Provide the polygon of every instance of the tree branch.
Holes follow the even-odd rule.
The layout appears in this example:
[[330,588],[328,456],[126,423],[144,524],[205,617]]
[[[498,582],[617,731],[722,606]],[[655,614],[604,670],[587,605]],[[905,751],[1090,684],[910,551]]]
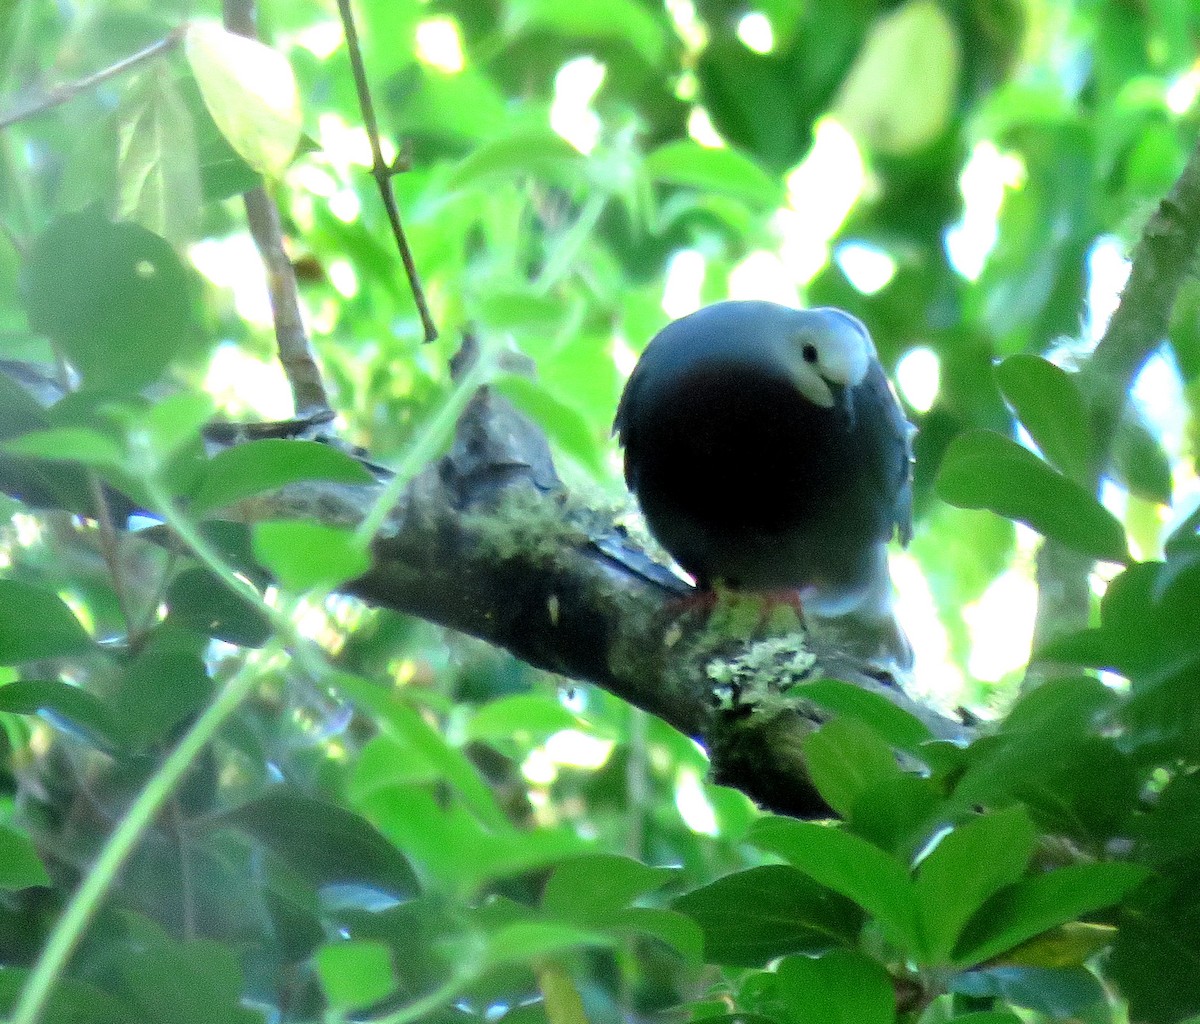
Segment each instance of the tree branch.
[[[1167,337],[1171,316],[1180,287],[1193,268],[1200,245],[1200,145],[1192,153],[1180,177],[1148,221],[1133,254],[1130,276],[1106,331],[1082,369],[1080,383],[1090,407],[1092,432],[1092,461],[1089,482],[1095,489],[1109,466],[1115,437],[1130,389],[1144,365]],[[1039,600],[1034,635],[1034,651],[1055,637],[1087,625],[1091,591],[1087,582],[1093,561],[1052,541],[1045,541],[1039,551],[1037,570]]]
[[[536,426],[488,388],[480,388],[461,417],[450,452],[420,473],[403,493],[374,542],[372,569],[345,589],[373,605],[395,609],[491,642],[534,666],[605,689],[704,744],[712,760],[714,781],[740,789],[768,809],[802,817],[829,813],[809,782],[800,741],[830,715],[802,696],[784,693],[793,686],[824,677],[843,679],[918,716],[937,738],[964,739],[971,730],[908,696],[895,680],[872,671],[831,627],[766,636],[724,631],[680,600],[691,590],[649,556],[616,522],[624,508],[590,508],[565,490],[557,477],[546,440]],[[355,530],[388,484],[383,478],[374,485],[351,486],[320,482],[295,484],[227,510],[224,517],[243,522],[299,517]],[[54,491],[29,492],[29,461],[0,456],[0,489],[43,504],[55,502]],[[237,443],[247,435],[223,425],[207,433],[210,446]],[[33,394],[36,379],[26,372],[14,378]],[[42,402],[55,396],[37,387]]]
[[349,53],[359,103],[372,152],[373,165],[371,173],[376,183],[386,210],[393,235],[406,272],[412,294],[422,323],[425,342],[437,340],[438,331],[428,306],[418,270],[403,228],[391,180],[394,175],[407,169],[406,162],[399,159],[389,166],[383,158],[378,124],[373,101],[367,80],[357,30],[349,0],[338,0],[338,6]]
[[[332,416],[331,406],[302,317],[295,271],[284,248],[281,222],[277,208],[261,183],[243,194],[249,229],[267,272],[268,287],[280,364],[289,382],[296,414],[299,418],[326,421]],[[257,38],[256,21],[253,0],[223,0],[224,23],[229,30],[251,38]]]
[[61,105],[81,94],[174,48],[180,43],[186,30],[186,26],[179,26],[166,36],[143,49],[89,76],[64,85],[57,86],[44,95],[36,97],[0,116],[0,130]]

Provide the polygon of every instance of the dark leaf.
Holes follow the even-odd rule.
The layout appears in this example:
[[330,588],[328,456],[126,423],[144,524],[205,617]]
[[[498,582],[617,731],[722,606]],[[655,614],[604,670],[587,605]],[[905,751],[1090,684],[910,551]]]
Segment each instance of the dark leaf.
[[336,805],[278,788],[215,819],[217,824],[235,828],[257,839],[312,884],[357,883],[371,885],[397,898],[408,899],[417,893],[419,884],[405,856],[364,819]]
[[703,931],[705,958],[710,962],[743,967],[758,967],[782,955],[794,953],[817,954],[839,945],[852,945],[862,921],[862,912],[847,899],[819,885],[803,873],[787,865],[769,865],[731,874],[677,899],[672,906],[697,922]]

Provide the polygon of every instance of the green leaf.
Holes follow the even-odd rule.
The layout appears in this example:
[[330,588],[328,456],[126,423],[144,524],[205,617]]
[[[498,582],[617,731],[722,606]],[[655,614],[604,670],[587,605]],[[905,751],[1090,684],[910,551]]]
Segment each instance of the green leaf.
[[1077,481],[1086,480],[1090,465],[1092,446],[1090,420],[1076,377],[1043,358],[1032,354],[1017,354],[1006,359],[996,367],[997,382],[1022,423],[1047,459],[1069,477]]
[[135,919],[131,922],[132,937],[115,965],[123,987],[140,1007],[133,1019],[154,1024],[261,1024],[262,1015],[241,1005],[243,978],[237,955],[231,947],[208,939],[176,942],[148,921]]
[[292,593],[301,593],[314,588],[332,589],[365,573],[371,566],[371,557],[356,540],[352,531],[315,522],[288,520],[256,523],[252,529],[254,554],[276,577],[284,589]]
[[466,725],[466,736],[469,740],[491,742],[517,740],[526,743],[543,739],[559,731],[586,728],[586,723],[556,699],[540,693],[514,694],[496,699],[475,709]]
[[201,441],[203,429],[215,413],[212,399],[204,393],[180,393],[166,398],[124,419],[124,426],[132,441],[149,449],[157,461],[165,467],[175,455],[187,446]]
[[18,890],[36,886],[51,886],[51,880],[43,865],[31,840],[26,834],[7,825],[0,824],[0,889]]
[[647,64],[657,65],[662,59],[667,47],[668,31],[666,23],[634,0],[607,0],[602,4],[583,4],[570,0],[513,0],[506,8],[508,32],[515,33],[531,27],[550,30],[561,35],[583,39],[616,39],[627,41]]
[[19,680],[0,687],[0,711],[18,714],[34,714],[45,712],[60,725],[75,729],[86,737],[89,742],[106,749],[114,749],[122,745],[124,733],[108,706],[91,693],[78,686],[55,680]]
[[961,60],[960,47],[951,18],[934,0],[910,0],[875,21],[833,105],[834,116],[863,143],[881,154],[904,155],[918,152],[940,137],[954,116]]
[[689,916],[670,910],[657,908],[631,907],[617,912],[607,923],[608,928],[625,933],[629,932],[654,938],[677,951],[692,967],[699,968],[704,962],[704,936],[700,927]]
[[1031,452],[1007,438],[989,430],[971,430],[957,436],[945,454],[936,485],[938,495],[951,504],[967,508],[983,508],[1024,523],[1048,537],[1098,559],[1127,564],[1129,556],[1124,530],[1119,521],[1081,486],[1051,468]]
[[374,887],[402,899],[411,898],[419,891],[419,884],[405,856],[364,819],[339,806],[292,792],[282,787],[275,787],[262,796],[216,818],[215,825],[235,828],[256,839],[279,856],[295,871],[315,885],[338,883],[358,883]]
[[323,944],[316,952],[315,959],[318,975],[328,1003],[332,1008],[347,1009],[366,1007],[383,999],[396,989],[397,984],[389,947],[381,942],[369,941],[341,941]]
[[864,840],[834,827],[777,818],[766,818],[755,824],[747,837],[757,847],[777,854],[821,884],[852,900],[878,920],[893,940],[917,959],[924,959],[923,944],[917,920],[915,890],[904,865]]
[[1005,888],[989,899],[968,925],[954,953],[955,962],[961,966],[970,966],[988,960],[1048,930],[1120,901],[1147,878],[1148,872],[1140,866],[1120,863],[1099,863],[1068,866]]
[[165,240],[135,223],[110,223],[95,207],[57,219],[35,241],[28,252],[24,270],[24,303],[31,328],[54,340],[83,378],[85,387],[94,392],[132,394],[158,378],[176,355],[195,346],[199,335],[195,306],[195,278]]
[[1172,503],[1173,485],[1171,464],[1160,440],[1142,418],[1133,409],[1127,409],[1119,424],[1113,446],[1113,477],[1133,493],[1149,501],[1168,506]]
[[945,816],[941,788],[934,779],[906,773],[885,777],[866,787],[858,796],[847,822],[850,831],[906,862],[910,862],[935,825],[940,825]]
[[192,240],[199,226],[202,196],[198,150],[190,112],[167,65],[160,63],[136,82],[125,94],[118,112],[118,140],[117,176],[120,219],[132,221],[178,245]]
[[783,187],[780,181],[766,172],[749,158],[735,150],[706,148],[691,140],[678,140],[659,147],[645,158],[645,171],[654,181],[728,195],[765,208],[781,205],[784,197]]
[[109,436],[86,428],[53,428],[27,433],[3,443],[4,450],[13,454],[53,461],[76,462],[96,468],[117,468],[125,466],[128,460],[122,448]]
[[602,934],[557,923],[534,921],[522,921],[501,928],[489,936],[484,954],[486,968],[490,969],[507,964],[528,964],[536,958],[550,956],[583,946],[599,947],[611,945],[613,940]]
[[1021,806],[982,816],[959,826],[943,837],[919,866],[916,879],[917,897],[931,964],[941,964],[948,961],[964,927],[985,901],[1005,886],[1016,883],[1025,872],[1034,849],[1035,833],[1027,812]]
[[221,452],[210,461],[192,505],[196,513],[202,514],[257,494],[302,481],[317,480],[348,484],[371,484],[375,479],[357,460],[331,446],[313,441],[268,438],[248,442]]
[[869,727],[854,719],[838,718],[803,739],[801,747],[810,776],[821,795],[843,818],[850,815],[859,796],[869,787],[885,779],[898,776],[900,771],[890,747]]
[[[138,1019],[140,1008],[114,996],[105,990],[70,977],[65,977],[58,980],[50,994],[45,1011],[38,1019],[43,1024],[127,1024]],[[31,971],[11,966],[1,966],[0,971],[0,1011],[10,1012],[29,979]]]
[[650,867],[629,858],[607,854],[596,854],[574,859],[557,867],[546,884],[542,900],[542,910],[566,922],[587,926],[606,925],[616,912],[625,908],[637,898],[666,884],[675,873],[672,869]]
[[486,186],[493,178],[508,178],[523,173],[540,177],[556,178],[583,165],[584,157],[564,139],[549,129],[524,129],[491,139],[476,147],[450,174],[446,187],[452,190]]
[[494,381],[495,389],[538,423],[558,446],[597,477],[602,477],[606,471],[603,455],[597,434],[578,411],[558,398],[536,381],[522,375],[506,374]]
[[706,961],[736,967],[759,967],[780,956],[795,953],[818,954],[840,945],[853,945],[864,915],[852,902],[814,882],[809,876],[787,865],[767,865],[731,874],[675,900],[674,908],[694,919],[703,931]]
[[272,627],[264,612],[252,602],[230,591],[226,584],[204,567],[195,566],[179,573],[171,582],[166,597],[171,622],[239,646],[256,648],[264,645],[272,634]]
[[787,691],[789,695],[800,696],[845,718],[857,720],[868,726],[893,747],[915,753],[921,744],[934,738],[929,728],[917,718],[879,694],[865,690],[861,687],[837,679],[818,679],[811,682],[801,683]]
[[228,31],[217,23],[194,21],[189,25],[185,41],[185,52],[209,112],[234,150],[255,170],[270,177],[279,177],[290,162],[299,144],[302,122],[298,87],[290,65],[281,53],[257,41]]
[[36,586],[15,579],[0,579],[0,665],[14,665],[33,660],[60,658],[82,653],[92,648],[92,641],[79,622],[58,596]]
[[144,750],[168,738],[174,728],[201,710],[212,695],[213,685],[200,658],[189,650],[171,648],[166,641],[142,651],[126,668],[118,683],[110,707],[129,746],[135,750]]
[[981,999],[996,998],[1017,1006],[1049,1015],[1057,1020],[1082,1017],[1087,1009],[1106,1001],[1105,990],[1095,975],[1082,967],[1066,970],[1020,967],[999,967],[959,975],[950,982],[950,990]]
[[823,1024],[893,1024],[896,1018],[895,993],[891,978],[882,966],[857,951],[833,950],[817,958],[798,956],[788,957],[777,969],[781,994],[786,1004],[786,1021],[801,1024],[816,1022]]
[[427,762],[444,779],[454,787],[481,822],[499,832],[507,832],[510,826],[492,791],[482,780],[477,769],[462,752],[450,746],[443,737],[426,722],[417,711],[380,686],[350,674],[338,672],[328,681],[363,710],[371,713],[381,731],[410,748]]

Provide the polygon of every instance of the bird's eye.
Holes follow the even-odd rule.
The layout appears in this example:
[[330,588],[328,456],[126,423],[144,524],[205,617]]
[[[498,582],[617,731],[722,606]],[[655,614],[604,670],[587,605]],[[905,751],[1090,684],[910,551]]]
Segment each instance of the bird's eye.
[[802,355],[804,360],[810,364],[818,362],[818,353],[816,347],[811,343],[805,343],[802,349]]

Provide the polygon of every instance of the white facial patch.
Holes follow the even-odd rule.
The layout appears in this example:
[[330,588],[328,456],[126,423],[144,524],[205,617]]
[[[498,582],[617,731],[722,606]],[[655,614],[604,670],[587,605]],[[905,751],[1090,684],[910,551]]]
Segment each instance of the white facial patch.
[[[848,387],[858,386],[865,377],[875,353],[873,344],[864,326],[855,318],[839,310],[820,307],[811,311],[822,316],[824,328],[803,339],[816,348],[817,359],[809,364],[824,380]],[[829,402],[819,404],[832,404],[832,395]]]
[[835,404],[834,396],[827,382],[818,370],[816,364],[803,363],[797,370],[794,379],[796,386],[803,396],[814,404],[826,408],[832,408]]

